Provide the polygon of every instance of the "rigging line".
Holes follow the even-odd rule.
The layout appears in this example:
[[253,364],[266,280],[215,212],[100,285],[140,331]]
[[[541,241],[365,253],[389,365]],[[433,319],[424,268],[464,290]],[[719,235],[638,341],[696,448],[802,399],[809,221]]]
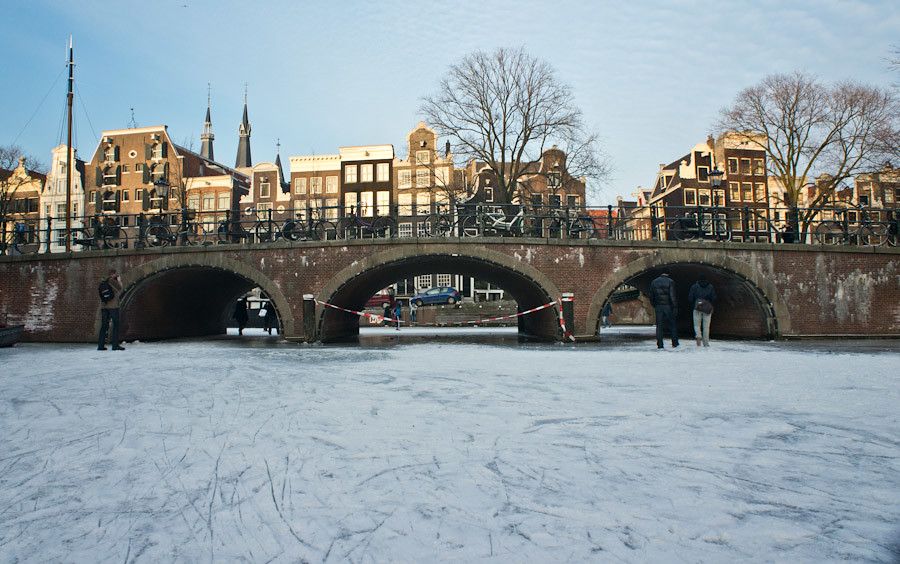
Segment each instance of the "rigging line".
[[14,146],[21,136],[25,131],[39,111],[48,97],[55,87],[60,78],[69,66],[67,64],[60,72],[47,92],[32,115],[12,142]]
[[95,138],[99,138],[95,129],[91,121],[84,102],[76,83],[75,88],[75,93],[81,105],[84,114],[87,120],[93,134]]
[[66,122],[67,105],[65,102],[62,106],[62,110],[59,121],[58,126],[57,145],[61,145],[63,142],[64,127]]

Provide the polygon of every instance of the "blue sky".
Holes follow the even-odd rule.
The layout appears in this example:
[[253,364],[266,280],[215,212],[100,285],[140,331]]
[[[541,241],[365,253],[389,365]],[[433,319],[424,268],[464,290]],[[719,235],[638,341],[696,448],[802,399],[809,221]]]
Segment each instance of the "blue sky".
[[676,159],[711,132],[718,112],[742,89],[769,73],[804,69],[828,81],[850,78],[886,87],[900,80],[887,66],[892,45],[900,44],[900,2],[829,1],[537,2],[342,2],[170,0],[104,2],[4,1],[5,26],[1,35],[0,144],[16,142],[46,162],[59,137],[64,105],[64,47],[69,32],[76,36],[77,146],[85,159],[94,150],[100,130],[128,127],[133,106],[138,125],[166,124],[176,141],[198,143],[206,106],[207,82],[211,82],[216,159],[233,165],[245,81],[248,85],[254,163],[274,158],[276,139],[280,137],[283,155],[336,152],[337,146],[389,143],[403,156],[405,135],[418,122],[420,97],[432,91],[448,66],[472,50],[518,45],[553,64],[560,78],[572,86],[588,122],[599,131],[614,170],[595,203],[605,203],[651,182],[659,164]]

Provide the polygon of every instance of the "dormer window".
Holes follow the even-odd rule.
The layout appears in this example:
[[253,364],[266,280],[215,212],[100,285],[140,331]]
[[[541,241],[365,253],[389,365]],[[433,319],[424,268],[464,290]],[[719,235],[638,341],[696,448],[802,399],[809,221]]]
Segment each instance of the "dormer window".
[[270,198],[270,184],[267,178],[262,178],[260,184],[260,198]]
[[561,174],[558,172],[552,172],[548,174],[548,185],[552,188],[557,188],[561,186]]
[[107,163],[113,163],[118,161],[118,146],[109,145],[104,152],[104,161]]
[[417,165],[429,164],[430,160],[430,152],[426,150],[422,151],[417,151],[415,156]]
[[701,182],[709,182],[709,167],[704,166],[700,166],[697,170],[698,170],[698,180]]
[[163,153],[162,144],[157,144],[153,146],[152,153],[152,158],[155,159],[162,159],[163,157]]

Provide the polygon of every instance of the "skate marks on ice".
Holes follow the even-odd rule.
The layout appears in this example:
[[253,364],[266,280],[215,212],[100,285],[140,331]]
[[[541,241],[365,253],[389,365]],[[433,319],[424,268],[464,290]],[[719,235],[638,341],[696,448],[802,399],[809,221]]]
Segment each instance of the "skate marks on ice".
[[4,353],[0,429],[0,560],[81,561],[411,561],[496,559],[500,561],[625,560],[788,560],[793,561],[888,560],[895,551],[900,468],[896,410],[898,402],[897,355],[814,355],[751,344],[730,346],[729,351],[669,355],[624,351],[514,349],[480,346],[427,344],[381,351],[334,347],[230,348],[228,343],[133,344],[120,358],[63,346],[27,346]]

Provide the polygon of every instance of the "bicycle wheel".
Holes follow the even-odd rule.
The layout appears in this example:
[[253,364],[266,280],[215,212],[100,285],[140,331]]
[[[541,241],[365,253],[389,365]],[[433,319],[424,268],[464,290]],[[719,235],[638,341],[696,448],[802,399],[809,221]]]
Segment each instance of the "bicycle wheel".
[[452,224],[450,220],[446,215],[438,214],[430,214],[425,221],[425,232],[427,237],[447,237],[452,231]]
[[320,241],[333,240],[337,239],[338,235],[338,231],[335,225],[331,221],[323,220],[316,223],[312,231],[313,238]]
[[824,221],[815,226],[814,235],[817,243],[825,245],[835,245],[844,243],[845,237],[843,226],[840,222],[834,221]]
[[257,224],[255,229],[256,241],[258,243],[268,243],[276,241],[281,236],[277,226],[274,222],[264,221]]
[[345,218],[339,221],[337,230],[339,238],[350,240],[360,238],[361,234],[361,228],[355,220],[349,218]]
[[476,216],[466,216],[460,220],[458,230],[461,237],[474,237],[479,235],[480,228],[478,220]]
[[202,243],[204,238],[203,235],[202,228],[199,224],[193,223],[188,223],[182,230],[178,232],[178,243],[183,246],[194,246]]
[[11,256],[40,253],[40,241],[36,232],[28,231],[23,233],[17,232],[12,233],[6,245],[7,254]]
[[163,247],[168,246],[171,242],[171,235],[167,226],[160,224],[151,224],[146,231],[146,242],[149,247]]
[[393,218],[386,216],[382,216],[377,218],[376,218],[372,225],[372,233],[375,238],[392,238],[396,236],[397,230],[397,225]]
[[889,237],[889,232],[888,227],[882,224],[870,224],[861,226],[858,232],[858,239],[859,245],[866,246],[881,246],[887,244]]
[[128,248],[128,236],[124,229],[118,226],[103,226],[100,228],[102,235],[102,241],[101,248],[106,249],[121,249]]
[[568,236],[571,239],[587,239],[593,237],[594,235],[593,223],[585,218],[577,218],[569,225]]
[[286,240],[293,241],[297,241],[301,239],[303,235],[303,230],[301,225],[297,221],[291,220],[287,220],[281,228],[282,235]]

